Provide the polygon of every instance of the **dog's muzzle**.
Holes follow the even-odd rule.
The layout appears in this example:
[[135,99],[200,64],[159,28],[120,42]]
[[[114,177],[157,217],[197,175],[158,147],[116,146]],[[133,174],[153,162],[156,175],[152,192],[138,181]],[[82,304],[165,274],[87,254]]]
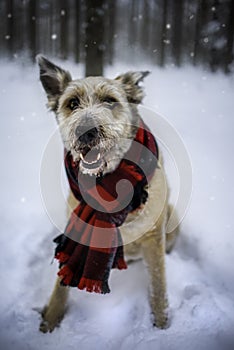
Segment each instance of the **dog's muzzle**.
[[103,157],[104,155],[103,149],[102,151],[99,146],[100,136],[98,127],[94,126],[86,125],[78,125],[76,128],[75,133],[79,147],[80,157],[80,168],[83,172],[91,174],[97,174],[103,169],[105,162]]

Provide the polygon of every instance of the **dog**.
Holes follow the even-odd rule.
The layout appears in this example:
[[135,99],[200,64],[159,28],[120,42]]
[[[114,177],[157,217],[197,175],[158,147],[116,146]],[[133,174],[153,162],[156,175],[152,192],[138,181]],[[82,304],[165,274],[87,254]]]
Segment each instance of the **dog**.
[[[131,145],[136,133],[140,118],[137,107],[141,103],[145,92],[140,84],[149,72],[128,72],[113,79],[109,79],[102,77],[87,77],[83,79],[73,80],[69,72],[59,67],[44,57],[40,55],[36,57],[40,70],[40,80],[47,96],[49,109],[54,112],[58,123],[65,149],[69,151],[74,161],[79,163],[79,172],[96,178],[114,172]],[[168,203],[168,189],[164,172],[162,156],[159,150],[159,156],[156,170],[147,187],[148,197],[140,209],[128,214],[124,225],[120,228],[123,241],[125,256],[131,261],[136,259],[143,258],[148,269],[150,280],[149,292],[151,308],[155,325],[160,328],[166,328],[168,324],[168,306],[165,271],[165,252],[169,252],[174,245],[179,230],[175,230],[168,235],[166,228],[171,209]],[[60,284],[62,278],[58,277],[53,291],[49,301],[42,312],[42,320],[40,326],[42,332],[51,332],[61,321],[65,314],[69,288]],[[77,204],[76,199],[71,192],[68,199],[68,217]],[[92,154],[86,159],[87,148]],[[144,234],[139,234],[139,228]]]

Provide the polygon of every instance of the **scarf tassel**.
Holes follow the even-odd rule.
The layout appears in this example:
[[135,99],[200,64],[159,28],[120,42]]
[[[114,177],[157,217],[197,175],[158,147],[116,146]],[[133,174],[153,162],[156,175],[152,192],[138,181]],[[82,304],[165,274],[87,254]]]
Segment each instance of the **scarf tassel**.
[[69,285],[70,284],[74,274],[73,273],[70,268],[66,265],[67,266],[62,267],[58,273],[58,276],[62,277],[62,283],[66,285]]
[[69,255],[63,252],[58,252],[55,256],[56,259],[58,259],[60,263],[64,263],[67,262],[70,257]]
[[118,259],[115,267],[119,269],[119,270],[126,269],[127,269],[127,265],[124,259],[123,258],[119,258],[121,259]]
[[110,291],[109,287],[107,282],[99,281],[90,279],[83,277],[82,277],[78,285],[78,288],[82,290],[84,290],[84,289],[89,292],[94,292],[104,294],[109,293]]

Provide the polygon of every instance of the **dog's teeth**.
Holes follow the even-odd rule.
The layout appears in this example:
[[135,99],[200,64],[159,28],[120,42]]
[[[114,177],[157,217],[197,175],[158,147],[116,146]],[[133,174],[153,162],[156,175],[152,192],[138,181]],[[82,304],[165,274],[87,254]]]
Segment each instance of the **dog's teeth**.
[[80,157],[82,160],[83,162],[84,160],[84,158],[82,153],[80,153]]
[[98,153],[97,158],[97,160],[99,160],[101,155],[99,154],[101,153]]

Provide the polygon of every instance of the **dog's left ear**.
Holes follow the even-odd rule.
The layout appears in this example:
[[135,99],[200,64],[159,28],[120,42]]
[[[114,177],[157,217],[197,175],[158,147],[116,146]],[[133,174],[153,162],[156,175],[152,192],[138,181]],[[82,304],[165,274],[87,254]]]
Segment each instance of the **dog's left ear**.
[[36,59],[38,63],[40,70],[40,79],[43,86],[46,92],[48,100],[48,106],[51,110],[56,111],[58,103],[58,99],[65,89],[70,81],[72,80],[71,76],[69,72],[64,70],[53,63],[41,55],[37,55]]
[[150,71],[141,71],[133,72],[131,71],[117,77],[116,80],[118,80],[122,85],[126,94],[129,103],[136,103],[138,104],[141,103],[144,96],[144,92],[142,87],[138,85],[145,77],[149,75]]

